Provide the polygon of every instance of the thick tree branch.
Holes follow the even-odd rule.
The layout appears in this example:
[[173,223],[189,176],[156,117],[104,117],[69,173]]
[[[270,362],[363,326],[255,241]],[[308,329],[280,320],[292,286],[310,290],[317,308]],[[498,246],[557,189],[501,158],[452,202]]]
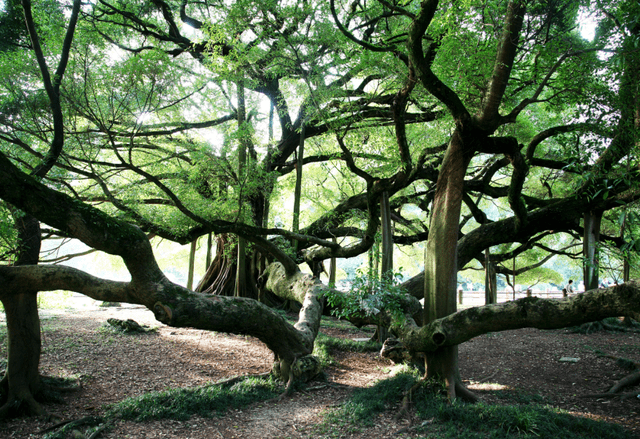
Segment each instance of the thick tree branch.
[[492,76],[483,101],[483,108],[478,118],[481,125],[486,125],[486,129],[492,129],[497,123],[499,114],[498,112],[510,77],[517,51],[518,42],[523,22],[526,9],[525,2],[518,0],[509,2],[505,26],[502,37],[500,42]]
[[594,290],[563,299],[551,299],[527,298],[463,310],[440,319],[420,328],[405,328],[398,326],[393,329],[402,335],[403,342],[411,352],[433,352],[442,347],[457,345],[485,333],[530,327],[541,329],[557,329],[624,315],[631,311],[640,312],[640,282],[631,281],[624,284],[604,289]]

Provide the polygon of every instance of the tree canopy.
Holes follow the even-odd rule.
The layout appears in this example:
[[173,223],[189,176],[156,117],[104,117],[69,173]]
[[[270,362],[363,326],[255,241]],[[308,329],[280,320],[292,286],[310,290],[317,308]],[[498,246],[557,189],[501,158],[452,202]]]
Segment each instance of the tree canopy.
[[[392,219],[395,246],[425,246],[424,272],[404,283],[409,296],[426,299],[421,318],[412,297],[400,304],[407,317],[391,323],[389,315],[375,317],[372,323],[390,325],[411,350],[429,353],[432,341],[440,348],[428,356],[428,370],[459,388],[453,346],[430,331],[455,310],[456,274],[465,267],[493,265],[507,274],[518,257],[523,271],[554,255],[576,255],[574,243],[584,243],[585,282],[602,262],[633,261],[640,249],[637,231],[640,43],[640,8],[636,1],[613,1],[596,7],[585,1],[345,2],[283,2],[242,0],[234,2],[120,1],[72,2],[9,0],[0,18],[3,40],[0,52],[0,206],[2,300],[8,313],[22,313],[16,297],[54,288],[74,290],[98,299],[145,304],[165,324],[256,335],[274,351],[286,380],[292,363],[311,352],[328,288],[317,280],[324,260],[355,257],[373,249],[385,214]],[[26,259],[29,248],[37,253],[41,235],[77,238],[92,248],[121,257],[132,279],[116,283],[63,266],[37,265],[37,256]],[[217,252],[197,293],[169,281],[159,268],[149,242],[150,235],[185,244],[214,233]],[[302,303],[299,321],[294,327],[269,308],[266,294]],[[593,40],[583,37],[578,25],[587,16],[597,28]],[[302,276],[298,265],[307,263],[316,277]],[[579,307],[561,305],[560,311],[572,315]],[[612,299],[618,312],[630,302]],[[249,285],[240,292],[232,286],[241,282]]]

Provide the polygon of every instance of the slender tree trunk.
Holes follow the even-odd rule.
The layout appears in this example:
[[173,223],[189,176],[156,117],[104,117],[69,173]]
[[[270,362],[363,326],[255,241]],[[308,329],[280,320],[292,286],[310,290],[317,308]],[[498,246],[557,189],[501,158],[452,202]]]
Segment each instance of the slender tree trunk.
[[207,247],[206,258],[206,262],[205,267],[209,267],[212,261],[212,233],[208,233],[207,236]]
[[497,276],[495,268],[491,260],[490,251],[491,250],[487,249],[485,251],[485,304],[490,304],[497,303]]
[[602,215],[602,211],[589,211],[584,214],[583,254],[584,258],[583,273],[585,290],[597,289],[599,285],[599,271],[598,248]]
[[[337,258],[333,257],[330,260],[329,282],[329,285],[333,288],[335,288],[336,281],[337,275]],[[337,240],[334,236],[332,240],[335,243],[337,243]]]
[[381,219],[382,241],[382,246],[381,271],[383,278],[390,278],[393,274],[393,235],[391,217],[391,212],[389,200],[389,195],[387,191],[384,191],[381,197]]
[[[247,133],[245,133],[246,115],[244,88],[244,80],[239,80],[237,86],[238,108],[238,128],[240,132],[239,138],[238,171],[239,184],[243,186],[245,182],[245,169],[247,157],[247,148],[246,139]],[[237,263],[235,281],[235,291],[234,295],[237,297],[247,297],[248,291],[246,279],[247,275],[246,252],[246,243],[244,238],[238,236],[237,253]],[[239,197],[239,213],[242,214],[244,202],[244,197]]]
[[195,255],[197,247],[197,238],[191,242],[189,256],[188,270],[187,285],[186,284],[187,289],[192,290],[193,288],[194,273],[195,263]]
[[[292,226],[292,230],[295,234],[299,232],[300,216],[301,194],[303,170],[304,154],[305,123],[305,122],[303,121],[301,127],[299,144],[297,153],[296,172],[296,179],[294,193],[293,219]],[[294,246],[297,250],[297,241]]]
[[513,261],[512,267],[513,275],[513,282],[512,284],[513,296],[512,300],[516,300],[516,259],[514,256]]
[[[381,263],[381,277],[382,281],[391,282],[393,275],[393,235],[391,217],[391,212],[389,200],[389,195],[387,191],[382,193],[380,205],[381,213],[381,232],[382,236]],[[382,343],[388,338],[388,328],[383,326],[377,325],[377,331],[378,341]]]

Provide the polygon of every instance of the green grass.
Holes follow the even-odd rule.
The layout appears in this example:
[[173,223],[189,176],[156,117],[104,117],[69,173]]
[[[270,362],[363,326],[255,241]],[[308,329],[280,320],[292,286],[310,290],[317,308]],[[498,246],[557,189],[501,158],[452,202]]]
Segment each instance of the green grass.
[[348,321],[346,320],[341,320],[334,317],[327,316],[323,316],[321,322],[321,328],[330,328],[354,333],[357,332],[374,333],[375,329],[374,327],[368,327],[358,328]]
[[[413,423],[421,426],[415,432],[424,438],[452,439],[467,438],[532,438],[577,439],[585,438],[618,439],[631,439],[635,437],[620,426],[572,416],[558,409],[537,403],[539,399],[534,396],[524,404],[502,405],[491,405],[483,403],[469,404],[459,402],[449,403],[441,387],[432,383],[427,383],[412,394],[412,399],[414,414],[419,420]],[[340,431],[357,431],[374,425],[374,421],[379,414],[390,410],[396,413],[405,392],[418,382],[419,376],[414,372],[407,371],[385,380],[378,382],[370,388],[356,390],[348,401],[339,408],[324,415],[324,420],[316,429],[316,436],[320,438],[338,437]]]
[[338,338],[319,333],[315,341],[313,355],[317,357],[323,367],[336,364],[336,362],[332,355],[332,352],[339,351],[362,352],[379,352],[382,346],[380,343],[372,341],[360,342],[347,338]]
[[126,399],[116,404],[109,406],[105,416],[107,418],[141,421],[163,419],[187,420],[194,415],[198,415],[206,417],[223,414],[226,410],[241,408],[260,401],[274,398],[284,391],[282,384],[270,378],[246,378],[232,384],[210,384],[203,386],[191,388],[169,389]]

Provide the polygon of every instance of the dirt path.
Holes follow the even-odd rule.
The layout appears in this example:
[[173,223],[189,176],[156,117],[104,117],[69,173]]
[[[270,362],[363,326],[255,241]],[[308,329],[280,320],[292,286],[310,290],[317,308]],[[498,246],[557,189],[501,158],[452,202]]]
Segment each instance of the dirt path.
[[[42,313],[43,349],[41,372],[48,375],[80,378],[83,386],[81,392],[65,396],[66,404],[47,404],[47,411],[62,419],[75,419],[102,413],[104,404],[116,402],[128,397],[169,388],[197,386],[231,376],[266,372],[271,368],[272,354],[264,345],[253,338],[189,329],[168,327],[155,321],[152,312],[137,306],[99,308],[89,301],[71,311]],[[598,351],[640,362],[640,334],[605,332],[587,335],[558,331],[525,329],[484,335],[460,346],[459,353],[461,374],[471,388],[486,402],[503,403],[500,392],[522,395],[523,400],[541,401],[566,410],[575,415],[617,423],[640,433],[640,398],[630,398],[625,400],[585,398],[581,395],[602,392],[627,373],[610,359],[597,355]],[[347,398],[353,389],[368,386],[389,374],[391,364],[375,354],[359,354],[346,352],[338,355],[339,365],[327,370],[328,382],[313,384],[310,389],[283,401],[262,403],[244,410],[233,410],[221,418],[194,417],[188,421],[121,422],[100,438],[235,438],[313,438],[312,427],[319,422],[321,413],[334,407]],[[343,431],[340,437],[357,438],[375,437],[380,438],[397,437],[396,432],[406,425],[406,421],[393,421],[393,409],[378,419],[372,429],[358,432]],[[20,419],[0,424],[0,438],[43,437],[37,433],[52,424],[41,420]],[[139,336],[126,336],[110,333],[99,328],[111,317],[134,320],[158,329],[156,333]],[[331,335],[354,338],[367,337],[369,333],[330,328],[322,330]],[[576,359],[571,362],[559,361],[564,357]],[[3,347],[0,351],[0,358],[7,358]]]

